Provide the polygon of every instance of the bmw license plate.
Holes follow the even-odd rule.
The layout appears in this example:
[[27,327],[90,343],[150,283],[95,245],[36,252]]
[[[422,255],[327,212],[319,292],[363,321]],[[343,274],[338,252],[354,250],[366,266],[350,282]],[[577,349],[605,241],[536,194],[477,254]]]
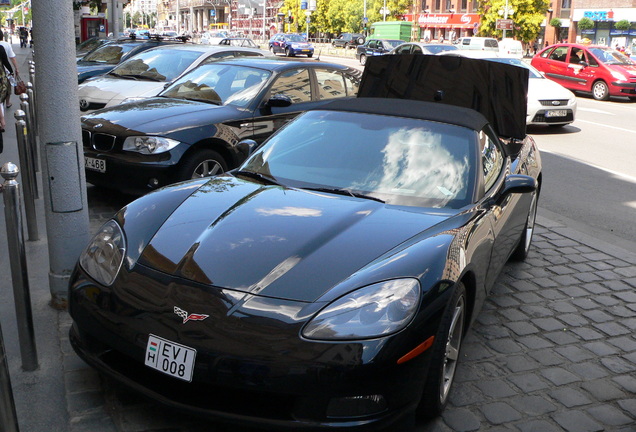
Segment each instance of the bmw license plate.
[[103,173],[107,172],[106,171],[106,161],[102,159],[98,159],[89,157],[85,157],[85,168]]
[[150,334],[146,350],[145,359],[145,365],[171,376],[189,382],[191,381],[195,362],[196,350],[191,348]]
[[545,114],[546,117],[566,117],[567,115],[567,110],[547,110]]

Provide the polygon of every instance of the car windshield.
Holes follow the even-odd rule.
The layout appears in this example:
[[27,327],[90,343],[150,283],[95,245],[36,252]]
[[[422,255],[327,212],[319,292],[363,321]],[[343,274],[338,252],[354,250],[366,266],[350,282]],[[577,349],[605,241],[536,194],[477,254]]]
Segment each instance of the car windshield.
[[536,69],[532,66],[522,60],[516,58],[495,57],[491,58],[486,58],[486,60],[494,61],[496,62],[508,64],[525,68],[529,70],[529,78],[535,78],[544,79],[545,77]]
[[153,49],[138,54],[122,63],[114,69],[110,74],[124,78],[137,79],[155,81],[170,81],[177,77],[201,55],[201,51],[196,51],[173,49]]
[[131,51],[136,45],[130,44],[125,44],[121,45],[115,44],[110,44],[101,47],[90,53],[85,56],[81,61],[87,61],[114,65],[119,63],[123,55]]
[[231,105],[239,107],[246,107],[260,91],[271,75],[271,71],[247,67],[222,64],[208,64],[199,67],[185,75],[178,80],[161,93],[160,96],[174,98],[193,100],[223,105]]
[[609,48],[594,47],[596,48],[589,48],[589,50],[597,59],[606,64],[613,65],[632,65],[634,64],[631,59],[619,51]]
[[286,40],[293,42],[305,42],[305,38],[300,35],[296,34],[290,34],[285,37]]
[[435,54],[446,51],[452,51],[459,50],[458,46],[443,44],[445,45],[437,44],[439,45],[427,44],[429,45],[424,45],[424,48],[433,54]]
[[240,169],[253,172],[290,187],[322,191],[344,192],[353,196],[365,196],[391,204],[411,206],[458,208],[470,203],[474,188],[475,132],[464,127],[416,119],[350,112],[310,111],[299,117],[275,135],[246,161]]

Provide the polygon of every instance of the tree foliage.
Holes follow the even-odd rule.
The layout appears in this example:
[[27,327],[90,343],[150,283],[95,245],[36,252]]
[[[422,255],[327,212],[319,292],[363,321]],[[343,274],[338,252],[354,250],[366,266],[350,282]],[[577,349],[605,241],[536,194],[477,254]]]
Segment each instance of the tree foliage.
[[[336,35],[345,32],[361,33],[364,29],[364,0],[318,0],[317,9],[311,13],[309,33],[328,33]],[[287,17],[291,14],[294,23],[285,23],[285,30],[295,32],[305,32],[307,28],[305,10],[300,10],[300,2],[296,0],[285,0],[279,11]],[[386,0],[386,6],[390,13],[386,17],[387,21],[400,20],[412,5],[412,0]],[[367,0],[367,7],[366,14],[369,24],[383,20],[383,15],[379,12],[384,5],[384,0]]]
[[577,27],[582,30],[589,30],[594,28],[595,24],[593,20],[587,17],[584,17],[578,22]]
[[630,29],[631,25],[631,23],[629,20],[625,19],[619,21],[614,24],[614,27],[619,30],[626,30]]
[[[550,0],[508,0],[508,7],[514,11],[507,17],[514,20],[514,31],[507,31],[507,37],[513,37],[524,42],[528,43],[535,40],[538,36],[541,30],[541,24],[545,18],[545,14],[550,6]],[[477,11],[482,15],[479,31],[479,36],[487,36],[501,38],[503,35],[503,30],[496,29],[496,23],[497,19],[502,19],[504,14],[500,15],[498,11],[504,11],[507,0],[496,0],[488,1],[482,0]]]

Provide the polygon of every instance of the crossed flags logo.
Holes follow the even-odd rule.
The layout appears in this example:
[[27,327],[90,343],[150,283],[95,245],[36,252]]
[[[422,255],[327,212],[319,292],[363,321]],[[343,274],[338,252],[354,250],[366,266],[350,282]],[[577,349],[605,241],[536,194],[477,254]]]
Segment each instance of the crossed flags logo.
[[196,321],[200,321],[204,320],[209,317],[209,315],[201,314],[189,314],[185,311],[176,306],[174,306],[174,313],[183,319],[183,324],[190,320]]

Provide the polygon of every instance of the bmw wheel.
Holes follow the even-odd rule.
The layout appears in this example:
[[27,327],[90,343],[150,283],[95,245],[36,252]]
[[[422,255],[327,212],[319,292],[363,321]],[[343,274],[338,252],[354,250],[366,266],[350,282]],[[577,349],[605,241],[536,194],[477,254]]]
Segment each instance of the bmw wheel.
[[434,417],[440,414],[446,406],[452,385],[453,384],[466,322],[466,291],[462,282],[457,282],[449,302],[445,310],[433,344],[429,372],[418,410],[419,414],[426,417]]
[[532,199],[525,227],[522,234],[518,245],[514,251],[511,258],[516,261],[522,261],[527,258],[530,248],[535,227],[537,210],[538,194],[539,196],[538,190],[532,194]]
[[602,100],[604,101],[609,99],[609,90],[608,86],[604,81],[600,80],[600,81],[595,82],[592,87],[592,93],[595,100]]
[[366,55],[362,54],[360,56],[360,64],[364,66],[366,63]]
[[212,150],[205,149],[205,150],[198,151],[189,156],[187,160],[184,161],[180,170],[179,180],[183,180],[194,179],[213,176],[224,172],[227,170],[227,166],[223,158],[216,152]]

